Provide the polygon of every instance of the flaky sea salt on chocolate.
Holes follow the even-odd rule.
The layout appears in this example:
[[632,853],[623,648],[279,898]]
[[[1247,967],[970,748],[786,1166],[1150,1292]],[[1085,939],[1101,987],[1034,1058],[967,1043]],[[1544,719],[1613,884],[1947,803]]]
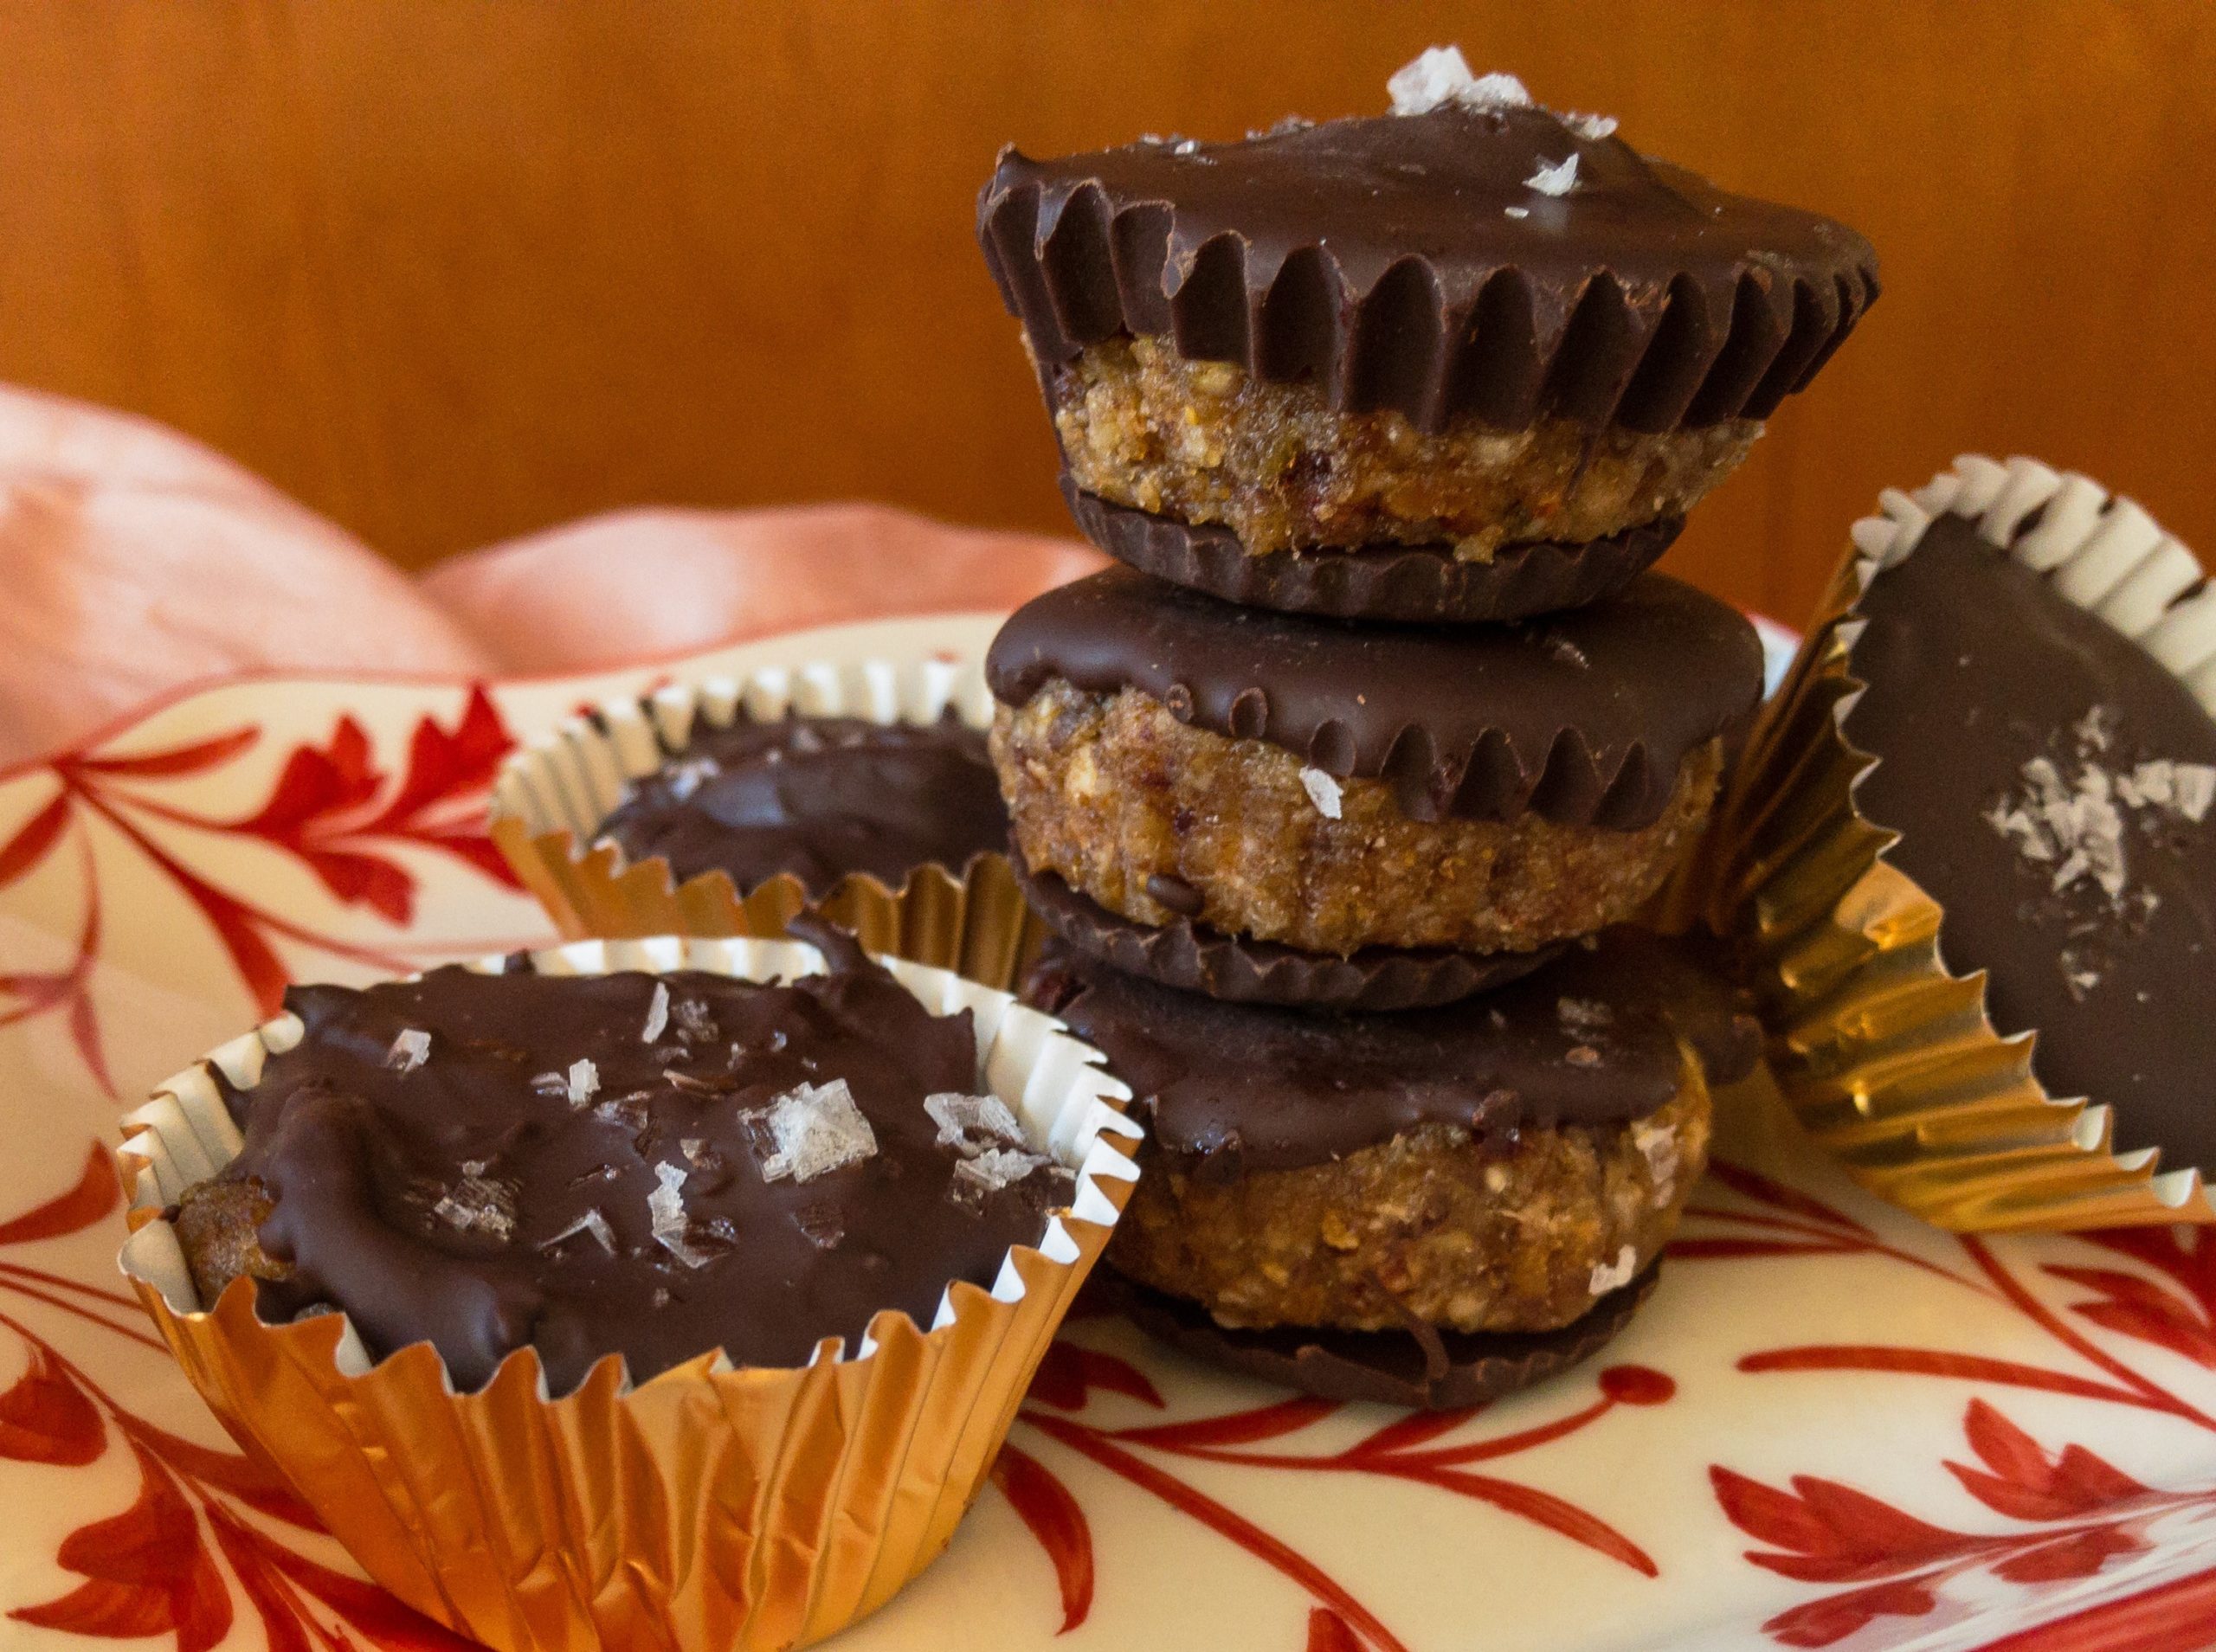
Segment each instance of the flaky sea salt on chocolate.
[[1023,1140],[1020,1124],[1004,1102],[995,1096],[940,1092],[926,1096],[924,1109],[937,1127],[937,1143],[954,1147],[966,1155],[974,1155],[998,1144],[1022,1145]]
[[596,1064],[589,1058],[581,1058],[570,1064],[566,1076],[565,1085],[566,1099],[572,1109],[580,1110],[588,1106],[600,1085]]
[[540,1243],[537,1249],[543,1250],[552,1249],[581,1234],[589,1235],[605,1254],[613,1257],[618,1250],[612,1228],[597,1207],[588,1207],[583,1213],[566,1227]]
[[652,1045],[660,1038],[668,1024],[671,1010],[671,999],[667,982],[657,981],[641,1037],[641,1043]]
[[488,1179],[485,1173],[490,1165],[488,1160],[467,1160],[461,1165],[462,1179],[433,1205],[433,1213],[452,1228],[466,1233],[480,1233],[506,1243],[513,1230],[512,1190],[506,1184]]
[[666,1162],[655,1165],[658,1186],[648,1195],[647,1205],[653,1237],[682,1265],[696,1270],[705,1265],[712,1257],[688,1244],[690,1220],[680,1192],[688,1173],[684,1168]]
[[1420,115],[1453,104],[1476,113],[1533,106],[1533,99],[1517,77],[1500,72],[1475,76],[1458,46],[1431,47],[1392,75],[1387,83],[1394,116]]
[[789,1176],[800,1185],[874,1155],[879,1151],[873,1130],[856,1104],[846,1079],[834,1077],[828,1085],[805,1083],[745,1116],[758,1122],[774,1149],[757,1161],[764,1181],[776,1181]]
[[384,1066],[404,1076],[420,1069],[428,1059],[431,1045],[431,1035],[427,1030],[405,1027],[396,1035],[385,1059]]
[[1549,164],[1541,164],[1525,182],[1526,186],[1536,192],[1552,197],[1565,197],[1576,187],[1580,156],[1573,152],[1562,161]]

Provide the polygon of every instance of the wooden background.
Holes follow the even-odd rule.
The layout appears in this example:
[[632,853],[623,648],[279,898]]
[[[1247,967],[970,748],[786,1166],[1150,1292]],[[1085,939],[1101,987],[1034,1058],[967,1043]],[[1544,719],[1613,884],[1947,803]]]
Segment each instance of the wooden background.
[[2206,556],[2216,536],[2205,449],[2215,428],[2216,8],[2205,0],[2078,0],[1374,3],[1365,0],[1110,0],[1055,5],[1006,0],[16,0],[0,8],[0,376],[151,414],[226,449],[409,564],[591,510],[648,501],[734,504],[872,495],[975,522],[1063,527],[1045,419],[971,238],[972,196],[1004,139],[1047,153],[1163,131],[1223,138],[1294,111],[1317,117],[1382,108],[1388,73],[1427,43],[1459,40],[1477,67],[1512,67],[1553,106],[1617,113],[1630,140],[1739,188],[1831,212],[1868,233],[1884,260],[1886,297],[1810,394],[1787,404],[1753,462],[1697,515],[1674,565],[1728,595],[1798,619],[1877,488],[1918,482],[1962,449],[2031,452],[2134,493]]

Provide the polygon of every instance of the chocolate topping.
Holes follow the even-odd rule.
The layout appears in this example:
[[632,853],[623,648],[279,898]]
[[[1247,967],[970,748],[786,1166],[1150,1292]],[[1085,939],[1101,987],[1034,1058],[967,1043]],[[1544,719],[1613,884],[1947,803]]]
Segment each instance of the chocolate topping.
[[718,869],[729,874],[743,894],[783,871],[796,875],[811,895],[821,896],[847,873],[865,873],[897,890],[919,865],[935,863],[958,871],[976,853],[999,850],[1007,841],[1008,821],[982,735],[950,715],[937,723],[880,724],[859,718],[793,717],[760,723],[743,717],[724,729],[701,723],[689,743],[656,772],[641,779],[602,825],[602,838],[617,843],[631,862],[663,857],[678,883]]
[[[1268,381],[1314,377],[1345,410],[1395,409],[1429,432],[1463,415],[1516,429],[1549,415],[1648,431],[1768,415],[1785,395],[1806,384],[1878,294],[1876,257],[1863,237],[1827,218],[1719,190],[1684,169],[1642,157],[1618,138],[1588,138],[1540,108],[1474,112],[1450,107],[1419,116],[1343,119],[1225,145],[1147,143],[1043,162],[1004,149],[978,203],[978,237],[1003,298],[1045,368],[1118,333],[1169,335],[1186,357],[1232,360]],[[1533,190],[1528,180],[1575,155],[1575,185],[1561,196]]]
[[[695,972],[566,978],[440,968],[413,982],[292,988],[286,1004],[306,1025],[300,1045],[271,1058],[255,1087],[224,1093],[247,1141],[224,1178],[256,1178],[277,1201],[259,1237],[292,1276],[261,1285],[261,1312],[276,1321],[324,1304],[345,1309],[376,1355],[428,1338],[462,1388],[481,1385],[509,1351],[535,1346],[553,1392],[568,1392],[602,1355],[622,1354],[635,1381],[720,1347],[736,1364],[796,1365],[828,1335],[856,1340],[878,1310],[899,1309],[928,1326],[950,1281],[990,1284],[1009,1246],[1039,1242],[1048,1207],[1068,1199],[1067,1173],[1040,1167],[997,1189],[979,1184],[969,1147],[944,1145],[925,1097],[980,1090],[971,1018],[935,1016],[883,970],[850,954],[832,974],[765,986]],[[853,1108],[867,1122],[870,1151],[853,1142]]]
[[[1858,785],[1856,806],[1873,823],[1902,834],[1884,856],[1944,907],[1942,956],[1953,972],[1987,971],[1987,1012],[2001,1034],[2036,1032],[2032,1070],[2049,1093],[2114,1104],[2119,1147],[2161,1147],[2168,1167],[2216,1167],[2216,1111],[2208,1105],[2209,1074],[2216,1070],[2216,1019],[2207,1009],[2216,981],[2216,808],[2194,821],[2173,802],[2154,800],[2140,765],[2216,765],[2216,724],[2181,683],[2135,643],[2055,591],[2050,580],[1983,541],[1968,519],[1940,516],[1906,558],[1878,575],[1856,607],[1865,627],[1853,644],[1849,669],[1867,688],[1845,720],[1846,738],[1879,760]],[[2069,812],[2059,841],[2049,826],[2046,803],[2059,800]]]
[[[1009,858],[1029,906],[1048,929],[1076,954],[1163,985],[1231,1002],[1366,1011],[1404,1010],[1452,1003],[1527,974],[1559,948],[1478,955],[1441,948],[1363,948],[1349,957],[1312,953],[1279,943],[1230,935],[1182,916],[1158,927],[1140,923],[1108,910],[1051,871],[1033,871],[1012,846]],[[1158,876],[1147,880],[1149,895],[1176,912],[1179,903],[1166,897],[1190,886]]]
[[1290,1327],[1240,1330],[1221,1326],[1200,1306],[1118,1277],[1104,1280],[1103,1293],[1143,1331],[1168,1345],[1207,1362],[1326,1398],[1378,1403],[1431,1411],[1468,1408],[1550,1377],[1589,1357],[1618,1334],[1651,1292],[1659,1276],[1659,1264],[1596,1302],[1592,1310],[1566,1327],[1543,1334],[1467,1333],[1424,1326],[1404,1332],[1361,1332]]
[[1354,550],[1287,550],[1250,555],[1234,530],[1220,525],[1195,525],[1110,502],[1079,489],[1066,472],[1062,490],[1080,531],[1098,547],[1145,573],[1231,602],[1294,614],[1421,623],[1511,620],[1603,601],[1656,561],[1679,534],[1682,517],[1653,523],[1582,544],[1528,543],[1504,546],[1485,562],[1457,558],[1452,546],[1382,545]]
[[1002,704],[1021,707],[1052,678],[1104,694],[1131,688],[1161,702],[1182,720],[1232,738],[1267,740],[1332,776],[1385,778],[1409,819],[1509,820],[1529,811],[1559,824],[1630,831],[1653,823],[1666,805],[1685,757],[1743,721],[1758,704],[1762,655],[1755,630],[1737,611],[1664,575],[1640,575],[1611,602],[1511,627],[1391,627],[1268,613],[1219,601],[1118,567],[1048,592],[1017,610],[996,636],[987,657],[987,682]]
[[1034,973],[1025,994],[1107,1055],[1112,1070],[1131,1085],[1162,1150],[1206,1160],[1209,1174],[1324,1163],[1427,1125],[1459,1126],[1483,1141],[1511,1142],[1520,1131],[1627,1122],[1656,1112],[1680,1091],[1682,1038],[1723,1082],[1744,1074],[1756,1043],[1749,1022],[1664,939],[1621,927],[1511,986],[1444,1007],[1392,1013],[1331,1015],[1209,1000],[1068,958],[1052,959]]

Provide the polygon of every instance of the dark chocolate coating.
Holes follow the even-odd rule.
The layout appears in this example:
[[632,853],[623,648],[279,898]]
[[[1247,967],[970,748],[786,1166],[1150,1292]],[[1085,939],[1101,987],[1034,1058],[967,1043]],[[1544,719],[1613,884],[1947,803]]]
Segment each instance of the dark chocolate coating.
[[[1944,907],[1941,955],[1955,974],[1986,970],[1987,1013],[2001,1034],[2036,1033],[2032,1070],[2049,1093],[2113,1104],[2119,1147],[2161,1147],[2168,1167],[2216,1167],[2216,1108],[2209,1104],[2216,1046],[2216,813],[2193,826],[2174,816],[2141,820],[2125,832],[2128,877],[2159,901],[2151,914],[2124,917],[2089,883],[2054,893],[2052,865],[2028,859],[1983,816],[2020,784],[2023,762],[2044,755],[2070,768],[2071,727],[2097,706],[2116,714],[2104,768],[2127,770],[2142,759],[2216,764],[2216,724],[2174,675],[2130,640],[2054,591],[2050,580],[1983,541],[1972,522],[1949,515],[1936,519],[1911,555],[1878,575],[1855,607],[1865,627],[1852,646],[1850,671],[1869,686],[1846,718],[1846,738],[1879,760],[1858,785],[1856,805],[1870,821],[1902,834],[1884,856]],[[2066,948],[2097,983],[2074,990],[2060,960]]]
[[1683,517],[1665,519],[1581,544],[1536,542],[1504,546],[1485,562],[1459,559],[1451,545],[1382,545],[1349,550],[1328,549],[1249,554],[1234,530],[1221,525],[1197,525],[1107,501],[1079,489],[1065,472],[1063,495],[1081,532],[1095,545],[1142,572],[1233,603],[1294,614],[1414,623],[1515,620],[1603,601],[1659,558],[1682,530]]
[[[977,1092],[976,1045],[969,1014],[938,1018],[857,951],[835,973],[768,987],[696,972],[565,978],[440,968],[413,982],[291,988],[286,1002],[307,1028],[300,1045],[271,1057],[257,1085],[225,1095],[247,1143],[223,1176],[258,1179],[277,1202],[259,1235],[267,1253],[295,1270],[286,1282],[261,1283],[261,1312],[274,1321],[325,1303],[345,1309],[376,1356],[428,1339],[461,1388],[479,1387],[512,1350],[536,1347],[554,1393],[568,1392],[602,1356],[622,1354],[635,1381],[721,1347],[738,1365],[803,1364],[821,1337],[846,1336],[850,1353],[875,1312],[896,1308],[927,1327],[950,1281],[990,1285],[1009,1247],[1040,1239],[1049,1204],[1067,1202],[1067,1174],[1040,1171],[967,1208],[950,1196],[957,1153],[940,1145],[922,1101],[932,1091]],[[764,1181],[744,1113],[804,1083],[845,1078],[878,1140],[876,1155],[807,1180]],[[512,1198],[512,1231],[505,1240],[443,1220],[432,1208],[476,1160]],[[654,1238],[648,1204],[660,1164],[686,1170],[686,1244],[710,1259],[687,1267]],[[585,1108],[531,1081],[585,1057],[596,1064],[599,1087]],[[403,1028],[431,1034],[428,1060],[414,1071],[396,1071],[388,1057]],[[672,995],[671,1019],[653,1045],[641,1039],[658,980]],[[589,1210],[598,1211],[615,1244],[610,1255],[586,1231],[551,1244]]]
[[1630,831],[1652,824],[1665,810],[1685,757],[1749,717],[1761,697],[1763,656],[1755,631],[1738,611],[1681,582],[1652,572],[1631,581],[1613,601],[1514,626],[1395,627],[1276,614],[1230,605],[1118,566],[1042,595],[1014,614],[989,647],[986,678],[998,701],[1019,708],[1053,678],[1098,693],[1137,689],[1189,723],[1231,738],[1266,740],[1331,775],[1385,778],[1410,820],[1511,820],[1529,812],[1562,825]]
[[[881,724],[859,718],[793,717],[760,723],[741,717],[726,729],[697,723],[694,737],[660,769],[640,780],[601,827],[601,838],[618,844],[631,862],[664,858],[678,883],[715,870],[728,873],[743,894],[782,872],[796,875],[811,895],[822,896],[847,874],[865,872],[897,890],[917,866],[935,863],[958,872],[976,853],[999,850],[1007,842],[1008,820],[982,735],[950,715],[932,724]],[[713,762],[718,772],[698,775],[686,765]]]
[[[1312,378],[1341,409],[1395,409],[1430,432],[1462,415],[1517,429],[1548,415],[1650,432],[1767,415],[1814,374],[1878,295],[1876,256],[1863,236],[1825,217],[1723,191],[1681,168],[1642,157],[1620,138],[1585,139],[1543,109],[1475,113],[1452,107],[1420,116],[1350,119],[1189,151],[1151,142],[1041,162],[1004,149],[978,202],[978,237],[1002,294],[1045,370],[1118,332],[1169,336],[1186,357],[1234,361],[1269,382]],[[1576,187],[1560,198],[1530,190],[1528,178],[1575,153]]]
[[[1083,956],[1170,987],[1236,1003],[1367,1011],[1403,1010],[1450,1004],[1527,974],[1559,949],[1550,947],[1527,953],[1468,954],[1441,948],[1364,948],[1346,958],[1225,933],[1182,916],[1161,926],[1144,925],[1106,910],[1052,871],[1033,871],[1012,846],[1009,858],[1031,909],[1059,939]],[[1150,878],[1148,891],[1168,906],[1156,886],[1173,880]]]
[[1051,959],[1034,972],[1024,994],[1106,1055],[1112,1070],[1131,1085],[1162,1151],[1206,1162],[1205,1173],[1221,1175],[1325,1163],[1431,1124],[1459,1127],[1484,1143],[1511,1145],[1522,1131],[1625,1123],[1657,1112],[1681,1090],[1681,1039],[1722,1083],[1745,1074],[1759,1037],[1723,990],[1658,936],[1620,926],[1510,986],[1443,1007],[1391,1013],[1325,1014],[1211,1000],[1066,957]]
[[1530,1385],[1588,1359],[1621,1331],[1655,1286],[1659,1264],[1597,1301],[1591,1310],[1569,1326],[1549,1333],[1466,1333],[1427,1326],[1403,1331],[1365,1332],[1291,1327],[1240,1330],[1221,1326],[1201,1307],[1117,1276],[1103,1287],[1108,1299],[1150,1336],[1208,1363],[1329,1399],[1377,1403],[1423,1410],[1460,1410]]

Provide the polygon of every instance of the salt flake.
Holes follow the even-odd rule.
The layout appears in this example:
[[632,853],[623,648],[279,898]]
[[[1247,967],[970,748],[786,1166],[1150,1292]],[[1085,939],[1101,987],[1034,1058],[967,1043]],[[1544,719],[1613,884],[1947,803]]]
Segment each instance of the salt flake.
[[1317,810],[1327,819],[1336,820],[1343,817],[1343,787],[1334,777],[1314,767],[1304,767],[1298,772],[1301,783]]
[[413,1072],[422,1067],[428,1059],[431,1043],[431,1035],[428,1031],[416,1028],[404,1028],[396,1035],[385,1059],[384,1065],[403,1076]]
[[1561,116],[1562,123],[1580,138],[1589,142],[1599,142],[1613,135],[1618,129],[1619,123],[1616,118],[1597,114],[1570,112]]
[[1388,79],[1392,113],[1398,116],[1422,115],[1453,104],[1475,113],[1532,107],[1534,100],[1515,75],[1501,73],[1474,75],[1458,46],[1429,48]]
[[670,993],[666,982],[657,981],[641,1037],[641,1043],[652,1045],[660,1038],[668,1024],[671,1009]]
[[583,1213],[564,1229],[542,1241],[537,1248],[543,1250],[551,1249],[582,1233],[589,1235],[607,1255],[613,1257],[617,1253],[617,1247],[611,1226],[597,1207],[588,1207]]
[[1021,1128],[1006,1103],[995,1096],[941,1092],[928,1096],[922,1105],[937,1128],[937,1142],[971,1156],[997,1144],[1023,1144]]
[[1574,151],[1559,163],[1540,164],[1533,175],[1524,181],[1527,188],[1551,197],[1565,197],[1576,187],[1580,156]]
[[688,1241],[690,1223],[680,1190],[688,1173],[681,1167],[664,1162],[655,1165],[658,1186],[648,1195],[647,1203],[653,1238],[686,1268],[699,1269],[712,1259],[710,1254],[695,1249]]
[[599,1077],[596,1064],[589,1058],[581,1057],[571,1064],[567,1071],[565,1086],[568,1102],[572,1109],[580,1110],[588,1106],[599,1087]]
[[461,1179],[434,1204],[432,1212],[450,1226],[462,1232],[480,1232],[505,1243],[511,1236],[513,1229],[512,1190],[506,1184],[486,1178],[489,1160],[467,1160],[461,1165]]
[[1596,1297],[1618,1289],[1629,1282],[1636,1272],[1637,1257],[1634,1248],[1627,1244],[1621,1247],[1614,1263],[1596,1263],[1593,1268],[1589,1282],[1589,1294]]
[[845,1078],[834,1078],[828,1085],[804,1083],[764,1107],[740,1115],[760,1128],[752,1132],[774,1149],[758,1160],[763,1180],[771,1183],[789,1176],[800,1185],[874,1155],[879,1149],[872,1126],[859,1109]]

